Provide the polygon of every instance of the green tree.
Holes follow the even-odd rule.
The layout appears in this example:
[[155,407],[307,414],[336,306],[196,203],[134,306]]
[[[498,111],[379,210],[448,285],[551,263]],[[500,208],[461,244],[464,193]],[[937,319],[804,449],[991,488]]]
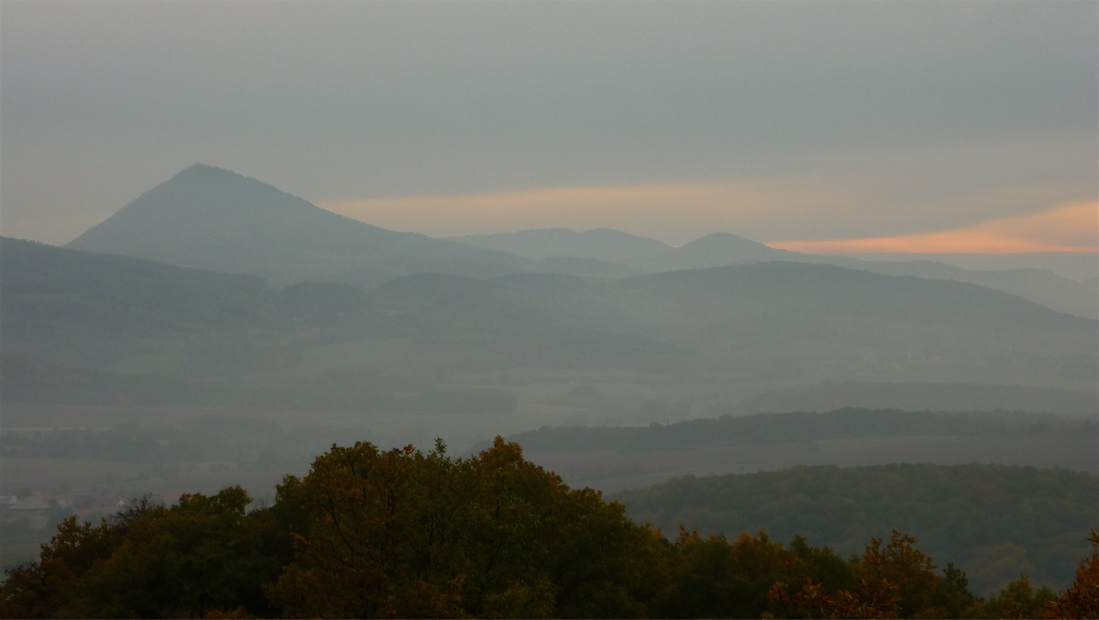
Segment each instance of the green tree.
[[958,618],[967,617],[977,603],[977,598],[968,590],[968,577],[964,571],[955,567],[953,563],[948,563],[943,570],[943,576],[940,577],[929,607],[925,608],[919,612],[918,617],[931,618]]
[[8,571],[8,577],[0,587],[0,616],[9,618],[24,617],[30,618],[91,616],[84,611],[90,593],[85,586],[84,577],[99,562],[110,555],[120,543],[121,538],[116,530],[104,522],[94,527],[89,523],[79,523],[75,516],[65,519],[58,527],[58,534],[48,543],[44,544],[38,561]]
[[1029,577],[1023,575],[1010,582],[994,597],[976,606],[973,610],[971,616],[977,618],[993,618],[1010,619],[1041,618],[1044,611],[1048,605],[1057,599],[1056,595],[1046,586],[1040,586],[1036,588]]
[[171,508],[139,503],[95,527],[70,517],[59,526],[59,533],[43,549],[40,561],[9,573],[9,578],[0,588],[0,616],[15,617],[197,617],[214,610],[243,608],[253,613],[273,613],[263,595],[262,584],[273,580],[279,566],[278,559],[244,509],[251,500],[241,488],[228,488],[213,496],[185,495]]
[[450,459],[441,443],[429,455],[409,447],[382,452],[367,442],[347,448],[337,447],[317,458],[305,479],[288,478],[278,491],[308,506],[307,527],[296,538],[296,554],[268,593],[288,617],[468,616],[517,617],[645,615],[647,591],[644,572],[662,548],[653,530],[630,523],[620,505],[606,503],[596,491],[568,489],[557,476],[524,460],[519,446],[497,438],[492,448],[471,459]]

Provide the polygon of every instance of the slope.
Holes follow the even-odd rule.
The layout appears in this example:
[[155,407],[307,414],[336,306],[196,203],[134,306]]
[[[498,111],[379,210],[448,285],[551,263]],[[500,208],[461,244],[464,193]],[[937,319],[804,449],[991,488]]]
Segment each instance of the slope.
[[512,255],[431,238],[419,234],[390,231],[331,213],[264,183],[220,168],[195,164],[152,189],[68,244],[68,248],[141,257],[176,265],[228,272],[256,274],[280,284],[309,279],[328,279],[372,286],[395,275],[432,271],[493,276],[527,268],[531,262]]
[[796,383],[841,379],[896,381],[961,381],[1091,388],[1098,373],[1099,325],[1094,320],[1058,313],[1018,297],[969,284],[904,276],[886,276],[826,265],[772,262],[667,273],[623,279],[607,289],[604,300],[630,313],[656,339],[709,354],[715,372],[732,372],[739,380],[792,380]]
[[[806,254],[778,249],[730,233],[713,233],[679,247],[613,230],[601,229],[579,232],[563,229],[539,229],[500,234],[457,237],[452,240],[480,247],[502,250],[536,259],[551,257],[573,257],[602,260],[650,273],[772,261],[784,261],[834,265],[886,275],[906,275],[971,283],[1020,296],[1055,310],[1089,318],[1099,318],[1099,282],[1095,278],[1071,279],[1044,268],[998,267],[999,262],[985,268],[964,268],[929,259],[929,255],[884,255],[882,260],[833,255]],[[1099,272],[1092,257],[1090,268],[1081,268],[1080,263],[1087,260],[1075,257],[1076,272],[1092,275]],[[1052,258],[1029,254],[1040,265],[1051,263]],[[633,275],[621,272],[614,275]],[[983,264],[973,260],[975,266]]]
[[765,528],[776,540],[788,540],[798,533],[844,554],[858,552],[870,536],[888,537],[891,527],[915,537],[920,549],[942,563],[953,561],[968,574],[973,591],[986,596],[1022,573],[1061,589],[1071,584],[1073,567],[1087,552],[1085,538],[1095,519],[1095,506],[1099,499],[1099,482],[1094,475],[1060,469],[1042,469],[988,465],[957,465],[905,464],[858,468],[802,467],[783,471],[704,478],[681,478],[661,485],[617,494],[633,519],[675,529],[680,522],[690,524],[705,532],[734,536],[741,531],[755,532]]
[[[65,249],[11,238],[0,238],[0,332],[3,336],[3,373],[6,379],[18,377],[36,387],[30,392],[64,392],[65,384],[90,383],[91,374],[133,358],[172,359],[177,372],[161,372],[166,375],[209,375],[284,364],[294,349],[294,335],[321,328],[333,333],[357,328],[353,323],[369,316],[370,310],[363,292],[346,285],[310,283],[272,291],[260,277],[183,268],[143,259]],[[154,364],[134,364],[144,372],[157,372]],[[16,393],[12,383],[5,381],[5,399]]]

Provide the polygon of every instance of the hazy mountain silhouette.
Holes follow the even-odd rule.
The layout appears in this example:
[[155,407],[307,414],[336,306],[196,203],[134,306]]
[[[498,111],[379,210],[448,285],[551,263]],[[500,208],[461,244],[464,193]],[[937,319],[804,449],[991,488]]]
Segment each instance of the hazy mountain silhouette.
[[257,274],[282,284],[307,279],[328,278],[376,283],[393,276],[428,271],[488,276],[529,269],[529,262],[515,256],[415,234],[387,230],[329,212],[267,184],[223,169],[195,164],[141,196],[67,245],[68,248],[141,257],[176,265],[229,272]]
[[777,260],[790,260],[794,253],[784,250],[772,248],[761,243],[728,233],[713,233],[682,246],[676,249],[674,261],[680,269],[693,268],[715,267],[741,263]]
[[674,250],[671,246],[659,241],[605,228],[577,232],[562,228],[524,230],[512,233],[473,235],[449,238],[450,240],[488,249],[503,251],[537,260],[559,257],[572,257],[614,262],[624,266],[638,267],[655,257],[663,255]]
[[[597,373],[606,368],[641,372],[664,400],[675,390],[700,407],[736,402],[762,390],[832,381],[996,383],[1092,389],[1099,374],[1097,321],[1058,313],[1015,296],[964,283],[878,274],[827,265],[773,262],[671,272],[613,280],[548,273],[517,273],[484,280],[451,274],[418,274],[389,280],[371,294],[335,283],[302,283],[275,290],[256,277],[176,267],[141,259],[71,250],[5,238],[0,245],[0,311],[5,398],[103,402],[116,397],[151,403],[164,398],[252,407],[366,408],[400,412],[403,400],[467,386],[459,378],[472,371],[508,374],[517,368],[552,368]],[[611,399],[607,412],[622,416],[686,414],[682,400],[644,404]],[[458,398],[472,407],[482,395],[470,393]],[[169,385],[152,375],[183,380]]]
[[1099,330],[1095,320],[1059,313],[1016,296],[966,283],[901,276],[886,276],[834,266],[786,262],[782,261],[664,273],[620,280],[607,287],[604,298],[647,326],[650,337],[705,354],[722,366],[737,368],[738,377],[786,377],[810,382],[809,377],[855,377],[888,380],[936,377],[937,381],[968,379],[980,382],[1029,381],[1048,373],[1092,385],[1098,373]]
[[547,259],[553,257],[573,257],[605,261],[648,272],[656,272],[786,259],[793,253],[773,248],[729,233],[714,233],[677,248],[656,240],[605,228],[579,232],[561,228],[524,230],[518,232],[456,237],[452,240],[484,248],[504,251],[534,259]]
[[1026,269],[1035,269],[1051,272],[1071,280],[1085,280],[1099,276],[1099,253],[1075,252],[1035,252],[1029,253],[994,254],[933,254],[891,253],[872,253],[859,255],[866,260],[895,262],[931,259],[967,270],[980,271],[996,271]]
[[842,381],[817,384],[762,392],[736,405],[711,410],[711,414],[750,412],[776,412],[811,411],[822,412],[846,406],[874,409],[897,409],[907,411],[1031,411],[1093,416],[1099,403],[1099,385],[1090,390],[1071,390],[1059,388],[1018,385],[982,385],[947,383],[878,383],[855,381]]
[[974,271],[930,261],[868,261],[847,257],[804,254],[777,249],[728,233],[714,233],[677,248],[662,242],[605,228],[580,232],[563,229],[526,230],[514,233],[435,239],[418,234],[391,231],[334,214],[252,178],[198,163],[147,192],[70,243],[69,248],[142,257],[180,266],[259,275],[278,285],[307,280],[335,281],[371,289],[396,276],[435,272],[486,278],[512,273],[545,271],[607,278],[776,260],[832,264],[892,275],[912,275],[969,282],[1020,295],[1057,310],[1099,319],[1099,280],[1074,281],[1043,270]]
[[1021,268],[986,270],[967,269],[938,261],[923,259],[901,261],[869,260],[840,256],[822,256],[791,253],[791,260],[822,263],[847,267],[885,275],[909,275],[918,277],[966,282],[1020,296],[1058,311],[1094,319],[1099,318],[1099,278],[1075,280],[1059,275],[1047,269]]
[[[1012,264],[1007,259],[987,263],[988,268],[970,269],[928,259],[923,255],[898,255],[890,260],[869,260],[845,256],[807,254],[778,249],[729,233],[713,233],[678,248],[654,240],[607,229],[578,232],[558,228],[527,230],[511,233],[457,237],[453,240],[483,248],[500,250],[535,259],[550,257],[574,257],[600,260],[621,265],[620,269],[604,268],[603,272],[585,271],[577,264],[561,271],[578,274],[625,276],[629,268],[652,273],[772,261],[786,261],[834,265],[887,275],[905,275],[971,283],[1021,296],[1055,310],[1089,318],[1099,318],[1099,279],[1074,280],[1057,274],[1047,269],[1008,267]],[[1062,262],[1075,266],[1088,259],[1062,257]],[[1057,257],[1047,259],[1052,265]],[[975,265],[985,265],[973,259]]]
[[729,312],[751,309],[779,312],[795,310],[799,313],[878,317],[928,323],[940,321],[1060,328],[1093,326],[1096,321],[1056,312],[1020,297],[968,283],[903,275],[886,275],[831,265],[776,261],[679,271],[634,277],[619,281],[614,287],[624,290],[641,291],[652,302],[657,297],[685,307],[709,306],[716,303]]
[[[546,274],[515,274],[485,281],[436,276],[414,276],[386,283],[371,296],[378,308],[401,311],[410,334],[453,342],[475,340],[494,347],[527,343],[534,350],[551,351],[553,343],[575,340],[574,334],[611,333],[674,347],[672,372],[687,376],[707,372],[733,372],[743,380],[775,380],[803,382],[855,377],[891,380],[920,378],[941,381],[965,379],[982,382],[1065,380],[1093,384],[1099,338],[1096,321],[1059,313],[1019,297],[966,283],[901,276],[887,276],[835,266],[785,262],[768,262],[694,270],[684,270],[610,281],[593,281],[573,276]],[[620,366],[628,363],[609,356],[602,350],[599,363]],[[666,354],[648,346],[645,351],[652,361]]]
[[141,347],[143,339],[165,336],[231,341],[234,336],[247,333],[294,331],[316,324],[331,324],[335,315],[351,316],[366,311],[366,298],[361,290],[335,283],[306,283],[274,291],[260,277],[179,267],[145,259],[66,249],[0,236],[0,331],[4,339],[3,355],[34,357],[52,363],[89,367],[108,366]]

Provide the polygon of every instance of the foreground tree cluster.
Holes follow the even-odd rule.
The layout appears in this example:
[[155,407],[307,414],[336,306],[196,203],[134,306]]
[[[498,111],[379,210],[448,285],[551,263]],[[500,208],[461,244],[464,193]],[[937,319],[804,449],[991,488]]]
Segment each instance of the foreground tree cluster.
[[335,448],[316,459],[307,477],[286,477],[273,506],[247,511],[251,499],[239,488],[228,488],[211,497],[190,494],[171,507],[141,502],[96,526],[69,518],[43,549],[39,561],[10,571],[0,590],[0,614],[4,617],[727,617],[819,618],[976,617],[1099,617],[1099,534],[1092,533],[1093,554],[1079,566],[1074,586],[1059,596],[1022,576],[994,597],[980,599],[968,592],[966,575],[949,564],[939,572],[930,558],[915,547],[913,538],[894,531],[889,540],[872,539],[862,555],[844,559],[826,547],[813,547],[801,536],[784,546],[762,533],[729,539],[681,529],[674,543],[654,528],[629,521],[621,504],[605,502],[597,491],[569,489],[558,476],[526,461],[518,445],[498,440],[474,459],[449,458],[441,441],[427,454],[409,447],[384,452],[367,443]]

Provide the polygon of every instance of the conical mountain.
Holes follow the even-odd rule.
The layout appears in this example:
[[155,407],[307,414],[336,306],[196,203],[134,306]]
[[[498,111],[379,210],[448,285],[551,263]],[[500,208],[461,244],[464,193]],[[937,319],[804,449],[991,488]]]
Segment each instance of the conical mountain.
[[515,256],[415,234],[387,230],[332,213],[260,181],[223,169],[197,163],[152,189],[70,243],[69,248],[142,257],[176,265],[229,272],[258,274],[280,284],[307,279],[332,279],[372,285],[393,276],[428,271],[489,276],[525,270],[530,261]]

